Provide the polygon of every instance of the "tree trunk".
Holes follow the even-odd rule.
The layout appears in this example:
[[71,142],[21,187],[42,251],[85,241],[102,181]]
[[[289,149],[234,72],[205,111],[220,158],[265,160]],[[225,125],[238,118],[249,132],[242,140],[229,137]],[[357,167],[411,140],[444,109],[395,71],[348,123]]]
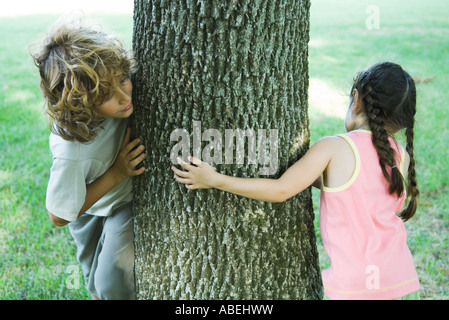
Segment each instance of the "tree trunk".
[[308,76],[309,0],[226,0],[187,0],[181,1],[135,0],[133,48],[141,67],[133,77],[135,113],[133,123],[133,133],[142,139],[147,148],[146,173],[134,179],[134,199],[136,260],[135,270],[138,299],[321,299],[322,291],[314,229],[310,188],[282,203],[255,201],[217,190],[190,191],[173,179],[172,160],[178,155],[193,154],[212,164],[221,173],[242,177],[278,177],[307,151],[309,144],[307,105]]

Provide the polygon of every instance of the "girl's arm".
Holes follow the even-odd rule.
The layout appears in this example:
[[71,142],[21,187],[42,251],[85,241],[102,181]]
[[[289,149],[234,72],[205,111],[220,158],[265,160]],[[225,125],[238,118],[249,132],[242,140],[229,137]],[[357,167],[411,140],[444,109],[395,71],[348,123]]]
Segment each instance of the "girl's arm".
[[173,166],[172,169],[176,174],[175,179],[184,184],[189,189],[216,188],[253,199],[274,202],[282,202],[302,191],[311,185],[316,183],[317,180],[326,168],[331,160],[334,151],[332,139],[324,138],[312,146],[304,156],[293,165],[278,179],[252,178],[240,178],[228,176],[218,173],[208,164],[196,158],[188,157],[192,164],[187,163],[178,158],[178,162],[186,171],[180,170]]
[[[113,165],[101,176],[93,182],[86,186],[86,196],[84,204],[79,212],[78,217],[85,213],[90,208],[100,199],[113,188],[120,183],[126,178],[130,176],[134,176],[142,174],[145,170],[145,168],[136,169],[136,166],[142,162],[145,157],[143,146],[136,148],[140,142],[140,139],[136,139],[130,142],[131,133],[129,128],[128,128],[121,146],[120,151]],[[51,220],[58,227],[64,226],[70,222],[60,218],[48,212]]]

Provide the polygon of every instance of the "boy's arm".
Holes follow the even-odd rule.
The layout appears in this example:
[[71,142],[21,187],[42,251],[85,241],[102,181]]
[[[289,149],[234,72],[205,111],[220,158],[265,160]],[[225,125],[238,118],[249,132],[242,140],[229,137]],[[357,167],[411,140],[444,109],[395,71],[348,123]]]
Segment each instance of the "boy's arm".
[[[120,151],[113,165],[101,176],[90,184],[86,185],[86,196],[85,201],[78,215],[78,217],[85,213],[90,208],[100,199],[113,188],[129,176],[134,176],[142,174],[144,172],[145,168],[136,169],[136,166],[142,162],[145,157],[143,146],[136,148],[140,141],[140,139],[136,139],[130,142],[130,129],[128,129],[120,149]],[[54,215],[48,211],[51,221],[58,227],[64,226],[70,222]]]
[[[119,178],[110,169],[101,176],[96,180],[90,184],[86,185],[86,196],[85,201],[78,215],[78,217],[85,213],[88,209],[100,199],[116,185],[121,182]],[[67,225],[70,221],[60,218],[54,215],[50,212],[48,212],[52,223],[59,227]]]
[[253,199],[274,202],[281,202],[297,194],[316,182],[331,160],[333,147],[331,147],[332,141],[329,139],[323,139],[312,146],[306,154],[286,171],[279,179],[270,179],[258,178],[254,179],[246,178],[240,178],[223,175],[216,172],[210,165],[195,158],[189,158],[193,165],[186,163],[178,158],[178,162],[186,171],[182,171],[172,166],[172,170],[176,173],[175,178],[177,181],[186,184],[187,189],[215,188]]

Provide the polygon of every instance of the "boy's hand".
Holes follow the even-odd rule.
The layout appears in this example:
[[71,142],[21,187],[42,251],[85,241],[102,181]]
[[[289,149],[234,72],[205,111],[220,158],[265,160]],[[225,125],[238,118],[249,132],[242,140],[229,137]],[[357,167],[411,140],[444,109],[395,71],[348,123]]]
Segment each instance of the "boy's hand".
[[188,159],[193,164],[188,164],[178,157],[178,164],[188,171],[184,171],[180,170],[173,166],[171,168],[175,173],[175,179],[179,182],[185,184],[187,189],[202,189],[213,188],[217,186],[217,181],[219,174],[207,163],[203,162],[197,158],[189,156]]
[[139,138],[135,139],[130,142],[131,136],[131,130],[129,127],[127,130],[118,155],[110,170],[114,171],[114,175],[121,181],[130,176],[135,176],[140,175],[144,173],[145,169],[144,167],[137,169],[136,168],[144,159],[146,155],[143,151],[146,148],[142,145],[138,146],[141,142]]

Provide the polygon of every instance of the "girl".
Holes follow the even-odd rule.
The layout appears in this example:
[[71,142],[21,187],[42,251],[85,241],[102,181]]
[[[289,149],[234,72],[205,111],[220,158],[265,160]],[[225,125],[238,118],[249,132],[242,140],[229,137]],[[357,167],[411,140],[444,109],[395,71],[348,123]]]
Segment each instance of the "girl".
[[[412,256],[406,244],[406,232],[402,220],[406,221],[414,215],[418,193],[413,152],[413,140],[414,118],[416,111],[416,91],[414,81],[399,65],[391,63],[379,63],[357,75],[350,96],[350,103],[345,120],[346,134],[323,138],[311,147],[307,153],[278,179],[248,179],[231,177],[217,173],[210,165],[190,156],[191,165],[178,158],[178,162],[186,171],[172,167],[177,181],[186,184],[187,189],[215,188],[258,200],[277,202],[284,201],[312,185],[321,188],[320,226],[323,243],[331,261],[330,268],[322,272],[325,295],[331,299],[396,299],[412,294],[415,299],[420,286]],[[393,134],[405,127],[407,146],[405,151],[393,138]],[[410,199],[405,209],[399,212],[406,197]],[[408,177],[408,184],[404,186],[405,173]]]
[[53,159],[47,191],[46,204],[51,221],[57,226],[68,225],[77,246],[77,258],[81,264],[88,288],[94,299],[135,299],[133,270],[134,258],[131,177],[142,174],[146,168],[135,169],[145,157],[139,138],[130,142],[131,134],[127,124],[133,109],[131,98],[132,85],[127,75],[135,69],[135,63],[129,52],[125,51],[119,41],[98,30],[85,26],[70,27],[69,23],[61,24],[57,23],[47,35],[39,51],[33,57],[41,77],[40,86],[46,101],[46,112],[52,121],[52,132],[49,138]]

